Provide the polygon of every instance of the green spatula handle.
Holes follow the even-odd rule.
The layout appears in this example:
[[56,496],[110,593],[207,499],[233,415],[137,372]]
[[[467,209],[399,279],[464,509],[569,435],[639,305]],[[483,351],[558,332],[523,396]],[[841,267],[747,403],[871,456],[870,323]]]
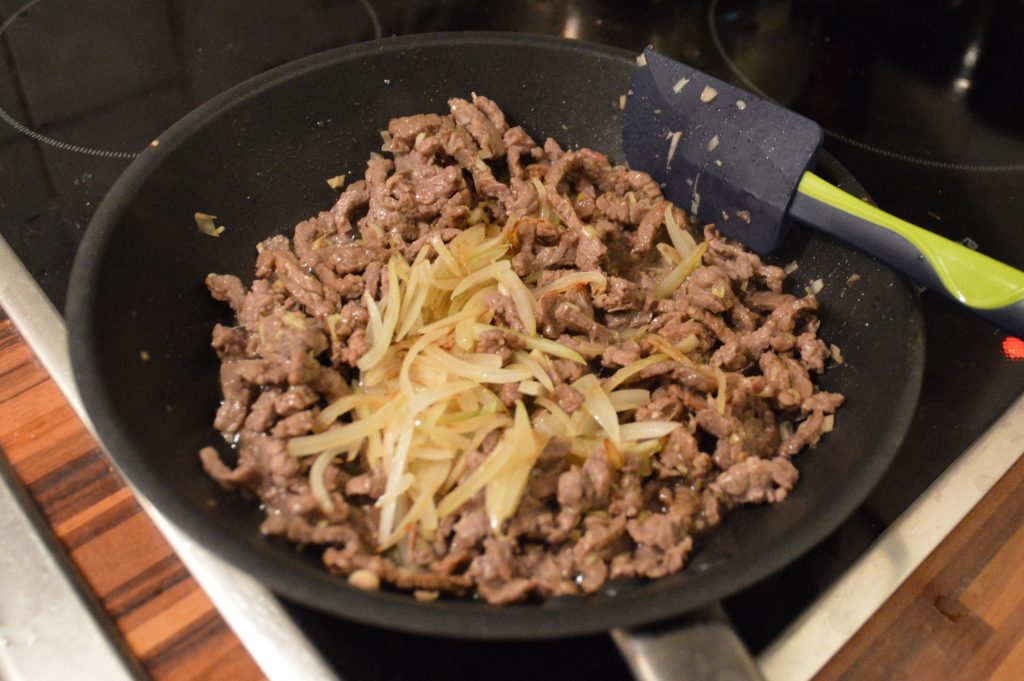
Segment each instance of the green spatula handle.
[[1024,337],[1024,272],[895,217],[847,193],[810,172],[805,171],[789,211],[791,216],[870,254],[929,288],[942,293],[966,306],[977,314],[1015,336]]

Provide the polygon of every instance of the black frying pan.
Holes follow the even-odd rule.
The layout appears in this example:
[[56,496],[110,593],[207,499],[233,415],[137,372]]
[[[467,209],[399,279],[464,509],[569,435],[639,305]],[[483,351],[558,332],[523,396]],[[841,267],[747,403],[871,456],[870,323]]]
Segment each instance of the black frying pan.
[[[840,346],[847,363],[827,373],[825,387],[848,395],[833,434],[796,460],[803,479],[784,504],[740,509],[698,547],[685,571],[655,582],[612,585],[594,597],[554,599],[542,604],[498,607],[467,601],[418,602],[405,594],[361,592],[323,570],[318,551],[298,552],[285,542],[260,536],[261,511],[250,501],[220,489],[201,471],[196,452],[219,437],[210,424],[219,400],[216,358],[208,343],[212,324],[229,319],[228,307],[211,300],[202,282],[208,272],[233,273],[251,281],[257,242],[275,233],[290,233],[295,223],[330,206],[335,196],[323,180],[346,171],[359,175],[370,152],[380,148],[379,132],[392,116],[446,110],[446,98],[476,91],[492,98],[539,140],[550,134],[568,146],[589,145],[621,160],[619,101],[635,68],[632,55],[616,50],[557,39],[511,34],[450,34],[398,38],[334,50],[273,70],[205,104],[169,130],[128,168],[98,209],[75,261],[67,304],[72,359],[79,389],[98,433],[123,472],[155,506],[191,536],[280,593],[304,604],[374,625],[436,635],[484,638],[535,638],[569,636],[654,622],[708,605],[774,572],[820,541],[859,505],[889,464],[904,435],[919,392],[923,359],[922,323],[915,295],[903,280],[865,256],[821,237],[795,232],[777,262],[799,259],[795,287],[822,277],[822,337]],[[198,233],[191,216],[196,210],[216,214],[228,230],[217,240]],[[863,191],[828,160],[823,168],[855,194]],[[853,273],[861,277],[851,288],[845,284]]]

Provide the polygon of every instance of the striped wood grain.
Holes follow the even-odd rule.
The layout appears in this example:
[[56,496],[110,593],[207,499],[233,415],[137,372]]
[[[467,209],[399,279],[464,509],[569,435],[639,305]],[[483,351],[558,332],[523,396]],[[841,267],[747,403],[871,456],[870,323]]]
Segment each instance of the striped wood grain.
[[156,680],[210,679],[247,681],[265,678],[208,599],[143,512],[10,323],[0,315],[0,450],[11,462],[55,533],[147,672]]
[[1018,681],[1024,678],[1024,460],[1023,456],[957,527],[818,675],[818,681],[857,679],[971,681]]

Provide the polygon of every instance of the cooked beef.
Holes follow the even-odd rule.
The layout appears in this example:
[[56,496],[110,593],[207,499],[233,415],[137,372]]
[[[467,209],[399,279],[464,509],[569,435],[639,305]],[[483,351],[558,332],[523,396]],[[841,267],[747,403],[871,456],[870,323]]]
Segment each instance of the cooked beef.
[[584,399],[581,393],[566,384],[557,385],[551,395],[560,408],[569,414],[573,414],[582,406]]
[[797,481],[798,471],[787,458],[778,457],[771,459],[751,458],[731,465],[708,486],[719,498],[731,505],[749,503],[778,502],[785,498]]
[[[653,291],[666,270],[659,248],[667,208],[681,228],[696,231],[688,215],[666,202],[656,181],[588,149],[563,150],[553,138],[538,144],[523,128],[510,125],[496,103],[476,95],[448,100],[449,113],[397,117],[388,124],[390,158],[373,153],[362,177],[348,185],[332,208],[296,225],[291,239],[280,234],[257,245],[256,278],[248,289],[237,276],[210,274],[205,282],[213,297],[230,305],[236,321],[214,327],[211,344],[220,359],[222,400],[213,424],[236,449],[232,466],[211,446],[199,451],[200,466],[219,484],[257,496],[267,513],[262,532],[322,549],[324,565],[358,587],[415,590],[418,598],[476,595],[494,604],[594,592],[614,578],[654,579],[682,569],[693,547],[693,534],[713,528],[737,505],[779,502],[793,489],[799,475],[792,458],[821,439],[844,396],[820,391],[813,382],[831,353],[818,335],[817,298],[783,291],[784,272],[704,226],[705,254],[672,297],[655,301]],[[619,415],[623,421],[673,421],[680,424],[644,455],[606,443],[585,457],[564,437],[548,438],[529,474],[519,506],[502,527],[491,527],[482,489],[426,534],[409,533],[400,550],[377,553],[379,501],[388,483],[382,466],[371,466],[368,445],[326,465],[318,501],[309,483],[312,458],[289,455],[287,440],[319,430],[316,416],[324,406],[351,392],[359,359],[369,350],[367,295],[379,300],[388,289],[386,263],[393,252],[408,258],[440,258],[434,239],[449,242],[478,221],[510,225],[508,255],[515,273],[545,286],[568,273],[598,271],[606,284],[550,291],[534,302],[537,334],[582,354],[588,364],[552,356],[539,363],[555,388],[544,395],[576,421],[585,409],[584,395],[571,384],[588,373],[606,376],[659,352],[662,357],[625,380],[619,389],[646,389],[650,400]],[[501,288],[482,297],[493,328],[480,332],[473,352],[497,355],[504,367],[526,348],[525,325],[509,293]],[[516,382],[488,386],[509,409],[524,399],[537,426],[550,416]],[[465,482],[496,448],[500,434],[494,430],[466,456],[455,483]]]

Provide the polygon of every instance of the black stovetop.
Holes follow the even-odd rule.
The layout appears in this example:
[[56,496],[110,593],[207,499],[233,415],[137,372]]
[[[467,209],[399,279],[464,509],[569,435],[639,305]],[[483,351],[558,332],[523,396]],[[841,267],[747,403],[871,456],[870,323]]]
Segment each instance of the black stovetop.
[[[446,30],[506,30],[555,34],[640,50],[647,44],[720,77],[770,97],[820,122],[827,131],[826,148],[855,174],[880,205],[909,220],[1024,268],[1019,212],[1024,198],[1024,8],[1023,0],[910,0],[900,3],[866,0],[559,1],[509,0],[500,3],[327,0],[119,0],[0,0],[0,231],[57,307],[62,308],[73,254],[97,204],[136,152],[187,111],[232,85],[275,66],[321,50],[387,35]],[[923,391],[910,433],[893,466],[872,497],[828,540],[784,571],[725,603],[749,647],[759,651],[839,575],[1024,388],[1024,363],[1011,359],[1005,335],[928,291],[923,293],[928,353]],[[468,643],[381,632],[289,605],[292,614],[343,676],[355,679],[626,678],[628,673],[607,636],[543,643]]]

